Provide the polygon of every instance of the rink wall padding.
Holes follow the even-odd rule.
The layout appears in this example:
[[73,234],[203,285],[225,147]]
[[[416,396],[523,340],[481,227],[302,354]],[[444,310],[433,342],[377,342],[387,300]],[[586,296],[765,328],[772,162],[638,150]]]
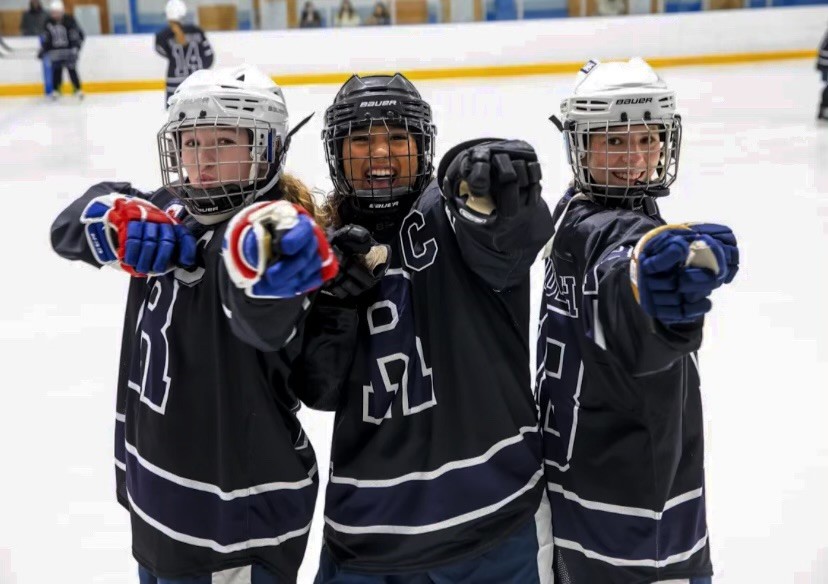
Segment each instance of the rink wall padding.
[[[208,33],[216,54],[216,66],[230,66],[245,63],[256,64],[282,85],[339,84],[352,73],[403,71],[414,80],[480,78],[574,73],[589,58],[608,60],[642,56],[658,67],[732,64],[791,59],[816,59],[816,49],[828,23],[828,6],[815,6],[600,18],[580,18],[459,24],[272,31],[220,32]],[[90,35],[81,53],[78,68],[87,93],[162,90],[165,62],[153,52],[153,35]],[[22,50],[16,55],[0,56],[0,96],[43,95],[42,66],[34,59],[21,57],[38,42],[33,38],[14,38],[9,44]]]

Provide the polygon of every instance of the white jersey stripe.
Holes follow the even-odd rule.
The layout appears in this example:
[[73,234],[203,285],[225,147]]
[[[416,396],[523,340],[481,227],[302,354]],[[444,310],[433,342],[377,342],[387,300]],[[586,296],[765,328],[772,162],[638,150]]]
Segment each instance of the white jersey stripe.
[[693,547],[686,551],[674,555],[662,560],[647,559],[635,560],[629,560],[607,556],[585,548],[578,543],[573,541],[560,538],[554,538],[554,545],[582,553],[589,558],[598,560],[616,566],[639,566],[655,568],[663,568],[673,564],[685,561],[697,552],[705,547],[709,535],[706,533]]
[[222,545],[213,540],[191,536],[174,530],[151,517],[139,507],[128,493],[130,508],[147,523],[171,539],[195,546],[209,548],[220,553],[231,553],[253,548],[275,546],[293,538],[301,536],[308,532],[310,528],[310,523],[300,529],[271,538],[252,539],[228,545]]
[[573,492],[565,489],[559,484],[549,482],[547,485],[549,491],[563,495],[566,499],[574,502],[588,509],[618,514],[622,515],[649,518],[655,520],[662,520],[663,513],[685,502],[696,499],[702,496],[703,492],[702,488],[696,489],[680,495],[666,502],[663,511],[657,511],[644,508],[631,507],[605,503],[583,499]]
[[346,525],[336,522],[325,516],[325,522],[336,531],[351,534],[376,534],[415,535],[434,532],[452,527],[490,515],[532,489],[542,477],[543,473],[542,469],[532,476],[528,483],[504,499],[485,507],[436,523],[418,526],[389,525],[355,526]]
[[316,474],[317,468],[315,464],[310,470],[308,478],[293,482],[275,482],[256,485],[246,488],[227,492],[212,484],[179,476],[163,469],[151,463],[140,455],[134,445],[126,442],[126,451],[135,458],[141,467],[154,474],[175,484],[188,488],[214,494],[224,501],[280,490],[298,490],[313,485],[312,477]]
[[450,462],[430,471],[408,473],[398,477],[387,479],[367,480],[331,475],[330,482],[337,484],[346,484],[362,488],[374,488],[389,487],[416,480],[431,480],[457,469],[472,467],[486,462],[505,448],[523,440],[525,434],[539,431],[539,426],[519,428],[519,434],[500,441],[489,448],[486,452],[479,456]]

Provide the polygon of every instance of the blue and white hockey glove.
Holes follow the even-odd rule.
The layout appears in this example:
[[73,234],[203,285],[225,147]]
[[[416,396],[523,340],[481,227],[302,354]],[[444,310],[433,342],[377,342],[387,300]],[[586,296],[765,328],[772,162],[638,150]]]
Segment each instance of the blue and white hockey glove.
[[97,197],[88,203],[81,215],[90,249],[99,263],[123,270],[136,277],[154,276],[164,274],[178,267],[189,267],[194,265],[197,246],[195,237],[176,219],[148,201],[119,194],[111,194]]
[[322,230],[311,218],[303,208],[285,201],[268,201],[255,204],[237,213],[231,220],[226,231],[223,243],[223,256],[229,276],[236,286],[244,290],[248,296],[256,298],[287,298],[306,293],[320,287],[338,273],[338,263]]
[[500,219],[512,218],[529,209],[535,208],[541,196],[541,169],[536,152],[530,144],[522,140],[480,139],[459,144],[450,150],[442,159],[438,169],[438,183],[452,213],[459,218],[476,224],[489,225]]
[[713,290],[732,279],[735,272],[730,272],[725,245],[709,233],[706,228],[696,231],[691,224],[673,224],[659,227],[645,234],[634,248],[630,266],[630,276],[635,298],[647,314],[665,324],[693,322],[705,314],[713,307],[708,297]]

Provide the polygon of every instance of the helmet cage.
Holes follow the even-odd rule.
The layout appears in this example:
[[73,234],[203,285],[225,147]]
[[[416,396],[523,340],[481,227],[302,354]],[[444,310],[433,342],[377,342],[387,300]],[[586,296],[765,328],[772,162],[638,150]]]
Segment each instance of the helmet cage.
[[[573,173],[575,185],[584,194],[617,199],[668,194],[668,187],[676,180],[682,132],[681,117],[677,114],[668,117],[629,120],[622,114],[622,122],[568,120],[563,127],[564,145],[569,165]],[[596,177],[589,169],[591,155],[602,155],[607,165],[600,169],[593,168],[605,177]],[[628,164],[631,158],[640,154],[648,164],[642,174]],[[638,139],[657,131],[658,143],[647,142],[642,149]],[[627,178],[627,185],[607,185],[609,174],[614,174],[616,178]],[[608,136],[601,147],[596,147],[591,137],[600,134]],[[649,161],[652,147],[659,150],[658,159],[651,168]]]
[[[433,174],[434,126],[420,119],[412,119],[396,115],[392,112],[386,112],[382,117],[371,117],[362,121],[345,121],[335,126],[329,127],[323,131],[326,159],[335,189],[342,194],[353,196],[357,205],[362,209],[380,211],[393,207],[395,201],[421,192]],[[388,182],[377,176],[360,178],[354,176],[365,160],[369,161],[368,168],[393,168],[393,158],[417,157],[411,166],[411,175],[395,174],[389,178],[392,182],[403,183],[403,186],[374,186],[374,180]],[[369,140],[386,140],[386,155],[375,155],[372,147],[366,146],[364,156],[354,156],[354,148],[350,148],[350,157],[346,159],[343,146],[345,139],[357,140],[363,135]],[[346,177],[346,165],[350,165],[350,175],[355,178],[356,185]],[[417,150],[416,154],[412,152],[408,137],[413,138]],[[400,144],[400,136],[405,136],[405,146]],[[403,164],[399,172],[405,172],[407,165]]]
[[[419,195],[430,180],[433,172],[434,140],[436,132],[430,107],[410,81],[401,74],[381,75],[361,77],[354,75],[341,87],[332,105],[326,110],[322,138],[330,176],[338,194],[347,198],[362,213],[386,215],[405,207],[405,202]],[[365,154],[358,152],[363,158],[360,162],[355,158],[344,159],[343,142],[349,138],[354,139],[366,134],[374,136],[366,146],[370,146],[384,135],[388,141],[388,154],[368,161],[369,176],[359,177],[349,173],[355,180],[353,185],[345,173],[346,164],[353,165],[348,170],[365,168]],[[408,177],[392,176],[395,182],[404,186],[388,186],[388,178],[373,173],[373,169],[393,168],[393,158],[415,156],[397,140],[396,135],[404,132],[417,144],[416,167]],[[394,168],[395,172],[404,172],[403,168]],[[366,154],[377,149],[365,148]]]
[[[157,135],[162,181],[163,185],[172,193],[179,198],[193,215],[216,215],[239,209],[253,201],[260,193],[269,189],[280,177],[285,151],[279,131],[268,122],[236,116],[207,116],[196,118],[185,118],[165,124]],[[225,160],[227,150],[239,147],[234,144],[226,145],[215,143],[208,146],[197,143],[192,146],[185,145],[181,137],[185,132],[202,131],[206,128],[246,130],[250,143],[246,160]],[[215,179],[207,187],[195,186],[191,175],[200,176],[207,160]],[[194,162],[185,166],[184,158],[188,158]]]

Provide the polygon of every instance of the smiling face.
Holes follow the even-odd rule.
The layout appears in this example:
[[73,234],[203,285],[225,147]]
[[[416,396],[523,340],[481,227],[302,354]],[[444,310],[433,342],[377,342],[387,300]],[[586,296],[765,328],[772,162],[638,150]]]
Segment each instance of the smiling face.
[[342,149],[342,161],[345,177],[355,190],[372,190],[411,186],[416,178],[418,167],[418,150],[416,141],[406,130],[398,127],[379,125],[369,129],[353,130],[348,137],[343,140]]
[[663,144],[660,139],[658,126],[641,125],[619,128],[611,128],[607,131],[594,132],[589,135],[589,147],[586,158],[587,170],[596,184],[601,185],[626,187],[632,185],[646,183],[652,178],[661,157]]
[[190,184],[195,187],[206,188],[214,188],[224,184],[241,183],[248,180],[252,163],[250,156],[250,137],[248,131],[236,128],[206,127],[182,131],[180,135],[181,151],[181,160]]

